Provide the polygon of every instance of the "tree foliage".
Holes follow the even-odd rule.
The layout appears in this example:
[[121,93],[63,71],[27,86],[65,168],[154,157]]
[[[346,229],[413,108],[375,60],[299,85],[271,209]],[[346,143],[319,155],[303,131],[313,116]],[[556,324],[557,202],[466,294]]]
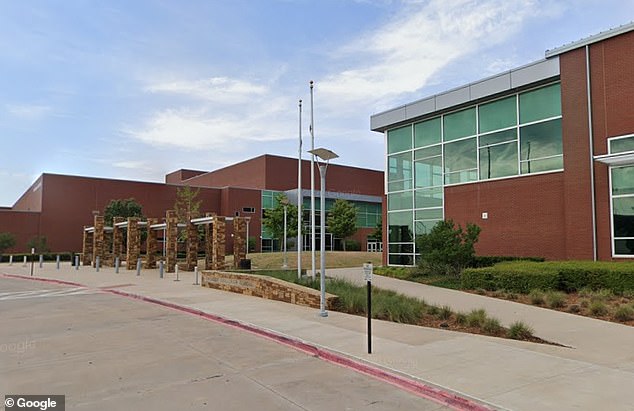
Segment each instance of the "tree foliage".
[[8,232],[3,232],[1,233],[0,234],[0,253],[1,253],[10,248],[14,246],[15,246],[16,242],[15,237],[12,233]]
[[142,211],[142,207],[133,197],[128,199],[119,199],[111,200],[104,210],[104,221],[106,226],[112,226],[114,217],[121,217],[125,218],[132,217],[143,217]]
[[200,192],[200,188],[193,188],[189,186],[177,187],[176,200],[174,207],[178,218],[179,223],[186,223],[189,215],[191,219],[199,216],[202,200],[198,199],[198,196]]
[[370,236],[378,241],[382,241],[382,227],[383,229],[382,223],[382,219],[380,216],[379,219],[376,225],[374,230],[370,235]]
[[438,222],[429,233],[423,234],[417,237],[416,242],[420,256],[419,267],[425,272],[433,274],[445,274],[459,276],[463,269],[468,267],[473,264],[475,253],[474,246],[477,242],[481,231],[480,227],[474,224],[468,223],[465,230],[460,225],[456,226],[452,220],[447,220]]
[[357,209],[353,204],[345,200],[337,199],[330,211],[330,215],[327,222],[329,230],[334,236],[343,239],[344,251],[346,250],[346,238],[354,234],[357,230]]
[[29,251],[34,248],[36,253],[46,253],[50,251],[50,250],[47,244],[47,240],[46,236],[35,236],[28,241],[27,244],[28,251]]
[[[265,210],[262,223],[265,228],[273,237],[283,241],[284,227],[284,208],[283,201],[288,201],[287,197],[281,193],[275,197],[275,207],[270,209]],[[289,203],[287,206],[287,238],[297,236],[297,220],[298,210],[296,205]]]

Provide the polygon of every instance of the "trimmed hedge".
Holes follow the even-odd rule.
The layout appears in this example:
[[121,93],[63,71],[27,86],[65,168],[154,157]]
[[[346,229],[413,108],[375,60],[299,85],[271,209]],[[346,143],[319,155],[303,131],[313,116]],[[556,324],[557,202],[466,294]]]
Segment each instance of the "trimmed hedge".
[[543,262],[546,260],[541,257],[527,257],[505,256],[475,256],[473,261],[472,268],[489,267],[493,266],[498,263],[502,262],[511,261],[524,261]]
[[534,289],[549,290],[575,291],[587,287],[595,290],[600,289],[608,289],[618,293],[625,291],[634,290],[634,263],[624,262],[602,262],[580,261],[548,262],[515,261],[499,263],[491,267],[464,269],[461,279],[461,286],[465,289],[505,290],[522,293],[527,293]]
[[[56,261],[57,255],[59,255],[61,261],[72,261],[72,256],[77,253],[63,252],[58,253],[42,253],[44,261]],[[27,257],[27,261],[31,261],[32,255],[29,253],[8,253],[6,254],[0,254],[0,262],[9,262],[10,255],[13,255],[13,262],[15,263],[22,262],[25,255]],[[38,262],[40,253],[36,253],[34,256],[34,261]]]

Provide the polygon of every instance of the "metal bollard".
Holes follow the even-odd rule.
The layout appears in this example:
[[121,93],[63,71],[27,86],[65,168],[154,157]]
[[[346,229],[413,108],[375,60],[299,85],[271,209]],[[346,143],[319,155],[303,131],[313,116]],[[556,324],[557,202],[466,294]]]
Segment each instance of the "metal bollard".
[[13,255],[10,255],[9,258],[9,266],[12,266],[13,264]]
[[175,264],[175,268],[176,278],[174,281],[180,281],[179,276],[179,269],[178,264]]
[[97,256],[96,259],[95,264],[96,272],[99,272],[100,268],[100,256]]
[[162,260],[160,260],[159,263],[159,274],[161,279],[165,278],[164,277],[164,264]]
[[195,275],[195,283],[192,284],[194,285],[199,285],[198,277],[199,273],[198,271],[198,267],[197,265],[194,269]]
[[142,265],[141,260],[142,262],[141,258],[138,258],[137,260],[136,271],[136,275],[139,276],[140,276],[141,268]]
[[27,265],[27,257],[25,254],[23,261],[23,267],[26,267]]
[[118,275],[119,271],[120,261],[120,257],[117,256],[115,259],[115,273],[117,273]]
[[56,257],[56,269],[59,270],[60,268],[60,257],[58,254]]
[[79,270],[79,257],[77,254],[75,257],[75,270]]
[[43,266],[43,256],[41,253],[39,256],[39,268],[42,268]]

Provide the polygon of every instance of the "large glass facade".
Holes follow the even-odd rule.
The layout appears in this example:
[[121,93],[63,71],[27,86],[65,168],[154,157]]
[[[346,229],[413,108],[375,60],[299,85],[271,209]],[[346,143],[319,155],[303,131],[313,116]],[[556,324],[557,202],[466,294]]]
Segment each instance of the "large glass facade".
[[[413,265],[416,259],[415,240],[416,236],[429,231],[436,223],[444,218],[443,186],[561,170],[563,169],[563,155],[561,123],[561,94],[559,82],[462,109],[387,131],[387,194],[388,200],[389,264]],[[629,147],[628,142],[619,142],[618,146]]]
[[[627,165],[623,166],[610,168],[611,178],[612,231],[613,243],[613,254],[617,257],[634,257],[634,165]],[[611,139],[609,145],[610,154],[634,153],[634,136],[628,136]]]

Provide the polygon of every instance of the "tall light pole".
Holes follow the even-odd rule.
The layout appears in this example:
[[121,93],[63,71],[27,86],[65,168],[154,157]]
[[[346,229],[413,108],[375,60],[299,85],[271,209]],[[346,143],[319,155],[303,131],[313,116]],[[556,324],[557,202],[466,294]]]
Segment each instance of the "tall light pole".
[[284,226],[283,235],[283,264],[282,268],[288,268],[287,251],[287,208],[289,204],[289,201],[287,197],[283,197],[280,201],[284,208],[284,215],[283,222]]
[[315,155],[311,152],[315,150],[314,143],[314,126],[313,103],[313,80],[310,81],[311,118],[310,122],[311,144],[311,151],[308,152],[312,154],[311,159],[311,210],[310,214],[311,224],[311,275],[314,281],[316,271],[316,255],[315,244],[316,240],[315,227],[315,204],[314,169]]
[[329,162],[329,160],[340,157],[338,155],[330,150],[323,148],[319,148],[310,151],[311,154],[320,158],[323,162],[319,166],[321,180],[320,189],[320,266],[321,270],[320,277],[320,288],[321,292],[320,305],[320,311],[319,315],[322,317],[327,317],[328,313],[325,309],[325,273],[326,269],[325,258],[325,218],[326,214],[325,205],[326,173]]
[[300,98],[299,103],[299,138],[298,161],[298,186],[297,207],[298,211],[297,232],[297,270],[298,278],[301,278],[302,254],[302,207],[303,203],[302,186],[302,101]]

